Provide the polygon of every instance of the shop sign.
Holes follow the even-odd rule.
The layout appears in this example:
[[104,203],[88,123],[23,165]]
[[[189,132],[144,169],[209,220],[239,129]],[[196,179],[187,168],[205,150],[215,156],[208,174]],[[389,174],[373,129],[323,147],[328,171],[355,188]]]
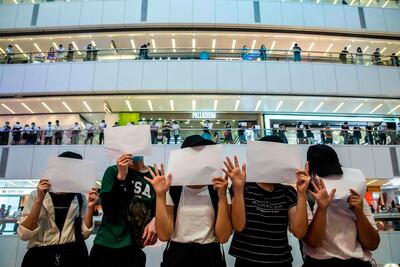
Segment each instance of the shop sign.
[[195,119],[215,119],[216,117],[216,112],[193,112],[192,114],[192,118]]
[[32,188],[0,188],[0,195],[29,195],[34,189]]

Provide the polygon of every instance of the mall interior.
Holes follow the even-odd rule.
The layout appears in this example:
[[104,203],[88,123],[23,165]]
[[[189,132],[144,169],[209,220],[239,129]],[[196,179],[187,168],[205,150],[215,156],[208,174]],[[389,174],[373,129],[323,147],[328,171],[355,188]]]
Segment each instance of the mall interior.
[[[47,158],[70,150],[98,162],[98,189],[106,167],[116,163],[104,155],[102,132],[104,126],[150,125],[154,155],[145,158],[147,163],[168,163],[169,152],[180,147],[187,136],[206,133],[214,142],[222,144],[226,155],[236,155],[246,161],[246,143],[268,135],[277,135],[290,144],[301,146],[304,151],[312,144],[328,144],[337,152],[342,166],[360,169],[368,179],[365,199],[370,206],[379,231],[381,243],[373,253],[374,266],[398,266],[400,258],[400,3],[396,0],[143,0],[0,0],[0,172],[0,203],[10,208],[0,216],[0,266],[9,267],[20,266],[26,250],[26,243],[16,236],[17,221],[30,193],[35,189],[44,172]],[[148,266],[159,266],[166,243],[145,248]],[[289,233],[294,267],[302,266],[303,261],[297,239]],[[100,203],[96,204],[95,228],[99,227],[103,211]],[[229,245],[225,244],[227,266],[234,266],[234,258],[228,254]],[[90,251],[95,233],[86,242]]]

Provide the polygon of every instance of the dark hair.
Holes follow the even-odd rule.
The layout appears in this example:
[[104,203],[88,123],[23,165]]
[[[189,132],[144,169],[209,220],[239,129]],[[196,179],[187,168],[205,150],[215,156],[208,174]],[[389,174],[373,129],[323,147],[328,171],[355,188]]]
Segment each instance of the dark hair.
[[82,155],[79,154],[71,151],[67,151],[62,153],[57,157],[61,157],[74,159],[78,159],[82,160],[83,159]]

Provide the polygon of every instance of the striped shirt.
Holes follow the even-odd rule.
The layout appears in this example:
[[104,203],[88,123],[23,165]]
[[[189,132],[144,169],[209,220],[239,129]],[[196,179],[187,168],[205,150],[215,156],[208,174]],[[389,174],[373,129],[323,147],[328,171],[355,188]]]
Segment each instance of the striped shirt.
[[232,256],[256,263],[263,264],[263,266],[275,266],[278,264],[289,264],[293,261],[291,253],[291,248],[288,243],[287,231],[289,221],[288,214],[288,210],[297,205],[297,195],[296,191],[293,187],[279,184],[275,184],[273,192],[266,191],[255,183],[246,183],[244,190],[244,195],[246,215],[246,226],[242,232],[235,232],[229,252]]

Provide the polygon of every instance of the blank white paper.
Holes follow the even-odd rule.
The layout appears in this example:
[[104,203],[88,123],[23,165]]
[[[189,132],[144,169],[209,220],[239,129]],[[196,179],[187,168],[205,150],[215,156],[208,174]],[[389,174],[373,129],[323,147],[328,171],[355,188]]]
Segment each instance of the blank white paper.
[[324,183],[329,194],[333,188],[336,188],[335,199],[347,199],[350,195],[350,189],[352,189],[359,193],[361,197],[364,197],[367,188],[365,176],[363,174],[359,169],[347,168],[342,168],[344,174],[340,175],[332,175],[324,177],[323,178]]

